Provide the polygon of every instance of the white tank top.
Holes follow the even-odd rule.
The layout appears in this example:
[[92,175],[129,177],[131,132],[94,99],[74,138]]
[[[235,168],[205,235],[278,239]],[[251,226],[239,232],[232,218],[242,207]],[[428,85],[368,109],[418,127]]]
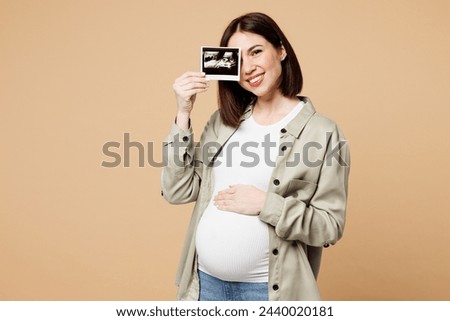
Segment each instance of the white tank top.
[[266,192],[279,151],[278,147],[279,143],[280,130],[299,113],[305,103],[301,102],[293,110],[277,123],[265,126],[257,124],[252,116],[245,120],[225,145],[217,158],[212,171],[214,186],[213,196],[201,218],[196,233],[196,248],[200,270],[225,281],[252,282],[268,282],[268,261],[269,243],[268,226],[256,216],[243,215],[232,212],[218,210],[213,201],[214,196],[220,191],[226,189],[229,185],[240,184],[253,185]]

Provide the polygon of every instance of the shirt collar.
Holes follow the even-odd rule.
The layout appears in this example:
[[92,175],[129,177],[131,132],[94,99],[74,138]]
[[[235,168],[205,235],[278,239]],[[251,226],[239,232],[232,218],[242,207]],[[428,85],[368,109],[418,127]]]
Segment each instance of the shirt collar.
[[[296,117],[291,121],[287,125],[285,129],[290,134],[298,138],[301,132],[309,120],[316,112],[316,111],[309,98],[304,96],[298,96],[298,99],[304,102],[305,104],[302,109]],[[251,105],[247,106],[244,112],[240,118],[240,122],[241,122],[249,118],[252,113],[253,104],[249,104]]]
[[310,119],[316,112],[316,111],[309,98],[302,96],[298,96],[299,99],[305,103],[302,109],[296,117],[286,125],[286,131],[297,138],[298,138],[303,129]]

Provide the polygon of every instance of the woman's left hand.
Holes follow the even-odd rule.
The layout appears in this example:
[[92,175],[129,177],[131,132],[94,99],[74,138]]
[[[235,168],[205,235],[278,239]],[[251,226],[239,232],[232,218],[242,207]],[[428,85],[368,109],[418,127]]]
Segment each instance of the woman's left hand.
[[232,185],[228,188],[219,192],[214,199],[214,203],[219,210],[234,212],[239,214],[250,215],[258,215],[262,209],[265,201],[266,193],[263,191],[251,185],[236,184],[238,185]]

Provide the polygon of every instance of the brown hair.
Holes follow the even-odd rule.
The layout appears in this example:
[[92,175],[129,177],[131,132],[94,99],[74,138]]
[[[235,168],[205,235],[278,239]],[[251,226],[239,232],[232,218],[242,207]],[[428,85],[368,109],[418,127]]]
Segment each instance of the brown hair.
[[[294,97],[301,92],[303,81],[300,65],[293,49],[286,37],[274,20],[265,14],[256,12],[243,15],[233,20],[225,30],[220,43],[220,46],[226,47],[232,35],[238,31],[250,32],[262,36],[276,48],[284,47],[286,52],[286,57],[282,62],[282,79],[280,83],[280,89],[283,95],[289,97]],[[240,122],[240,118],[248,105],[255,102],[256,96],[241,87],[237,81],[219,81],[218,88],[218,100],[221,118],[225,124],[236,128]]]

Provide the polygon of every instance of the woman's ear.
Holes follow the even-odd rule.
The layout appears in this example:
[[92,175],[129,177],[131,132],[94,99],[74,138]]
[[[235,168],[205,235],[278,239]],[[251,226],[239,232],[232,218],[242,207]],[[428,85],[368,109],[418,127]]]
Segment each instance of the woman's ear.
[[286,58],[287,54],[285,49],[283,45],[281,43],[280,52],[280,61],[282,61]]

